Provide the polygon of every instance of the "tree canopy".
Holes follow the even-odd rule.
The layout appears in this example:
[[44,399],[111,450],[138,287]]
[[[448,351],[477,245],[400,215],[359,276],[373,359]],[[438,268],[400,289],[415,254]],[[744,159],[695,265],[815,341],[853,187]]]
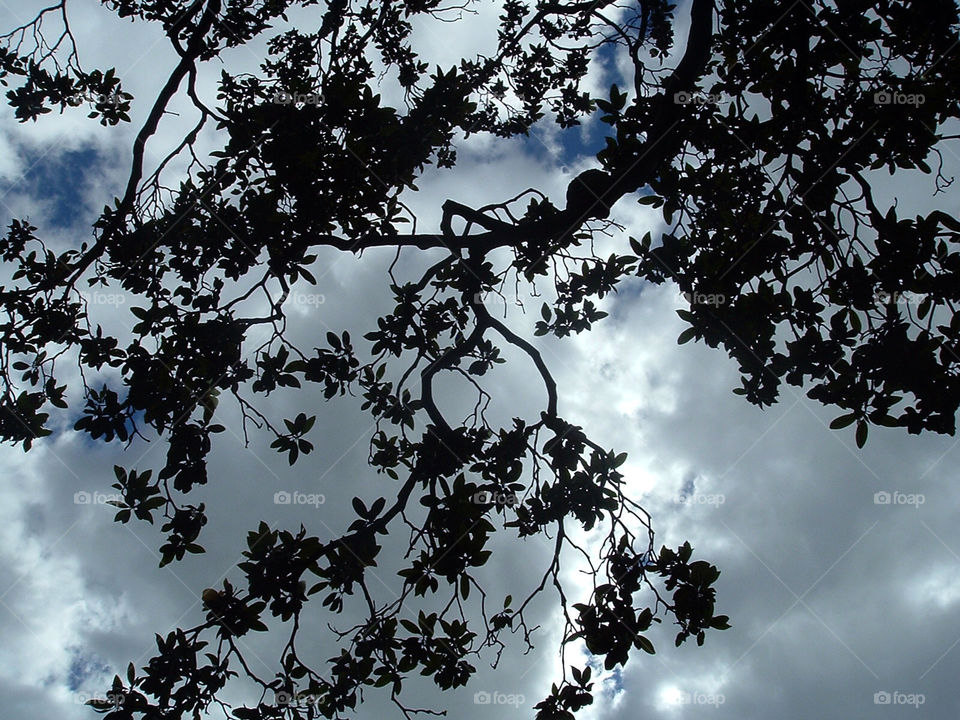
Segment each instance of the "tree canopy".
[[[281,388],[321,387],[326,398],[354,395],[376,423],[370,438],[369,468],[398,482],[370,506],[358,497],[338,537],[262,524],[250,530],[238,581],[203,592],[204,619],[157,639],[157,654],[91,704],[112,719],[199,716],[216,704],[236,718],[349,717],[367,692],[387,692],[405,714],[403,683],[417,672],[446,690],[467,684],[482,653],[496,653],[511,633],[532,644],[531,601],[555,588],[565,620],[563,645],[579,641],[609,669],[654,646],[644,634],[664,617],[677,625],[676,645],[729,625],[715,609],[716,567],[693,557],[691,545],[656,549],[649,515],[624,491],[623,454],[601,446],[559,413],[563,395],[535,343],[489,311],[485,297],[509,292],[541,313],[536,335],[586,333],[605,316],[598,303],[627,278],[676,283],[689,302],[680,343],[695,339],[726,350],[743,375],[736,392],[758,406],[774,404],[784,381],[839,412],[833,427],[854,426],[861,447],[871,424],[953,434],[959,398],[960,220],[948,205],[912,217],[882,191],[885,183],[926,183],[935,204],[953,180],[942,172],[960,117],[960,23],[954,1],[825,0],[787,4],[761,0],[502,2],[493,53],[429,68],[415,46],[416,23],[432,18],[470,24],[470,1],[101,0],[118,17],[160,26],[179,59],[155,98],[133,98],[114,69],[84,69],[63,0],[1,38],[0,78],[20,122],[56,122],[43,115],[87,102],[91,118],[109,127],[129,122],[133,103],[147,103],[122,194],[103,208],[89,241],[55,252],[27,218],[13,219],[0,245],[5,271],[0,294],[0,437],[25,448],[51,433],[51,412],[72,413],[76,430],[107,442],[165,441],[167,458],[160,468],[116,468],[117,522],[162,520],[162,565],[199,553],[206,508],[188,497],[197,485],[230,481],[208,476],[206,458],[225,429],[216,416],[225,401],[240,408],[244,432],[263,431],[292,465],[311,453],[315,413],[273,418],[265,399]],[[551,123],[567,134],[598,120],[608,128],[594,166],[571,179],[561,208],[537,188],[482,208],[447,199],[437,228],[421,228],[406,199],[426,172],[456,173],[458,144],[475,134],[507,139]],[[285,300],[296,288],[314,283],[320,248],[429,257],[416,276],[384,278],[395,300],[372,327],[323,333],[310,349],[287,338]],[[543,534],[556,544],[552,560],[532,584],[502,602],[488,597],[472,571],[488,562],[496,533],[522,538]],[[541,414],[498,428],[483,413],[491,392],[484,379],[510,346],[535,368],[547,395]],[[342,645],[323,667],[304,662],[295,643],[302,613],[340,614],[348,604],[367,614],[361,623],[336,631]],[[254,674],[237,639],[269,622],[287,626],[291,636],[271,678]],[[573,667],[537,706],[539,718],[566,718],[592,702],[591,669]],[[605,533],[586,598],[570,598],[561,580],[563,558],[583,552],[572,527]],[[366,586],[386,538],[409,533],[406,562],[396,577],[398,601],[378,604]],[[134,297],[129,336],[90,321],[85,290],[117,288]],[[148,165],[148,149],[175,97],[191,101],[197,123],[159,163]],[[258,73],[234,73],[222,65],[215,103],[198,90],[199,75],[229,49],[265,41]],[[434,386],[441,375],[454,374],[477,403],[464,423],[444,415]],[[617,218],[617,208],[636,202],[661,210],[663,224],[636,239]],[[629,71],[600,98],[585,90],[592,66],[611,56]],[[226,708],[221,692],[239,674],[263,689],[256,706]],[[70,363],[80,371],[83,393],[73,393],[62,380]],[[619,249],[605,258],[594,251],[597,237],[613,238]],[[219,148],[207,155],[197,149],[200,137],[213,137]],[[420,611],[416,623],[399,612],[404,603]],[[534,298],[538,285],[550,287],[549,303]]]

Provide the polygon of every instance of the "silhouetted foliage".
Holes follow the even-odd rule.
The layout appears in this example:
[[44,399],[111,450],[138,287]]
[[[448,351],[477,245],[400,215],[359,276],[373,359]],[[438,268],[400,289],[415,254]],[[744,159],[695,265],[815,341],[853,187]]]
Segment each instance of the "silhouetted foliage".
[[[386,687],[399,707],[404,678],[419,672],[445,690],[467,684],[482,649],[497,653],[505,629],[532,643],[527,608],[548,585],[556,587],[566,622],[563,644],[579,640],[610,669],[653,645],[644,633],[665,615],[678,625],[677,644],[728,624],[714,609],[716,568],[692,557],[690,545],[655,551],[648,514],[622,491],[624,454],[603,448],[558,414],[558,387],[536,348],[489,312],[482,299],[512,284],[552,283],[558,299],[542,306],[537,335],[581,333],[605,316],[595,303],[628,277],[675,282],[690,301],[680,342],[696,339],[724,348],[740,365],[744,398],[760,406],[775,402],[783,380],[842,412],[833,426],[856,424],[860,446],[872,424],[953,434],[958,404],[960,225],[950,207],[911,217],[877,193],[878,173],[906,183],[928,176],[935,195],[953,182],[941,174],[940,149],[955,139],[960,83],[957,6],[950,0],[825,1],[693,0],[678,10],[666,2],[503,2],[496,53],[431,70],[411,42],[418,15],[470,23],[462,9],[437,2],[102,0],[120,18],[160,24],[179,57],[136,137],[126,189],[96,220],[94,241],[56,255],[26,219],[12,220],[0,252],[14,272],[0,293],[3,305],[0,434],[25,448],[48,434],[49,407],[67,408],[58,362],[78,362],[86,401],[74,428],[106,441],[130,442],[148,428],[169,445],[162,468],[116,470],[117,522],[163,518],[162,565],[199,552],[206,507],[185,502],[192,488],[209,482],[205,460],[216,443],[218,402],[237,402],[247,426],[267,432],[291,464],[311,452],[315,414],[274,421],[257,401],[278,389],[318,383],[327,399],[354,394],[375,420],[369,466],[399,482],[397,491],[368,505],[355,498],[353,519],[336,538],[262,525],[249,533],[241,581],[203,592],[204,622],[157,639],[157,655],[92,704],[111,719],[199,716],[238,672],[261,686],[258,706],[223,710],[240,719],[350,716],[366,687]],[[429,166],[455,168],[457,140],[478,132],[508,139],[544,121],[569,129],[595,114],[610,128],[597,165],[572,179],[562,209],[536,188],[486,208],[445,201],[439,228],[421,232],[401,197]],[[285,335],[284,303],[295,282],[313,283],[318,247],[358,254],[376,247],[430,253],[437,261],[418,278],[388,278],[396,304],[358,339],[347,330],[326,333],[311,350],[296,347]],[[0,75],[18,119],[29,121],[95,93],[91,115],[107,126],[127,121],[132,101],[114,72],[82,70],[61,1],[2,39]],[[552,536],[556,550],[537,587],[492,611],[473,572],[491,557],[490,540],[495,533]],[[485,419],[482,376],[498,362],[503,344],[524,352],[541,377],[548,397],[541,416],[494,428]],[[337,633],[343,646],[324,668],[307,666],[293,643],[305,604],[318,593],[323,612],[340,613],[349,602],[369,611],[366,621]],[[315,22],[272,35],[258,75],[222,73],[215,108],[196,93],[197,67],[284,24],[287,9],[311,10]],[[560,579],[561,556],[582,550],[566,531],[570,524],[607,533],[589,596],[569,605]],[[157,168],[145,168],[145,149],[172,100],[185,92],[198,112],[197,125]],[[83,289],[118,288],[143,300],[129,309],[133,338],[126,343],[88,320]],[[268,615],[293,627],[274,677],[260,678],[249,668],[236,638],[267,629]],[[387,537],[404,533],[403,520],[412,532],[394,603],[377,605],[365,585]],[[573,669],[537,707],[539,718],[567,718],[592,701],[591,668]],[[465,424],[451,424],[434,401],[434,380],[445,372],[458,373],[477,392],[477,411]],[[610,50],[633,66],[629,83],[594,99],[581,86],[591,62]],[[636,240],[614,221],[617,202],[638,202],[661,209],[666,228]],[[209,158],[194,156],[174,189],[163,185],[164,172],[212,124],[223,146]],[[591,250],[597,232],[620,238],[620,252],[603,259]],[[396,83],[406,100],[400,109],[384,105],[377,83]],[[59,43],[44,39],[39,25],[61,18]],[[265,343],[249,339],[256,325],[270,329]],[[416,622],[400,614],[403,603],[419,612]]]

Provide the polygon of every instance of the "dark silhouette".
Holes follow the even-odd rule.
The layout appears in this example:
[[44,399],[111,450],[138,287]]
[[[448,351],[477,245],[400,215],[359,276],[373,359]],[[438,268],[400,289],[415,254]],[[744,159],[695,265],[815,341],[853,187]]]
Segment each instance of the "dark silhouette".
[[[677,643],[729,625],[714,609],[715,566],[692,558],[690,545],[655,551],[649,517],[622,490],[622,454],[602,448],[557,414],[558,388],[537,348],[489,312],[482,298],[542,276],[555,285],[558,299],[543,308],[537,334],[579,334],[605,315],[593,304],[629,276],[676,283],[690,301],[680,342],[696,339],[725,348],[743,372],[739,394],[759,406],[775,402],[782,379],[841,411],[833,426],[854,425],[861,446],[871,424],[953,434],[958,403],[960,224],[949,207],[913,217],[879,198],[878,183],[927,178],[936,197],[953,181],[942,174],[941,149],[954,141],[960,94],[957,8],[953,0],[926,0],[922,12],[903,0],[780,3],[761,0],[693,0],[676,10],[665,1],[503,2],[497,54],[430,71],[411,45],[411,25],[419,15],[457,16],[440,2],[103,0],[120,17],[161,24],[179,58],[136,136],[127,188],[95,223],[95,242],[56,255],[26,220],[14,220],[0,247],[14,279],[3,288],[0,435],[26,448],[48,433],[49,407],[66,408],[56,364],[75,356],[89,382],[77,430],[108,441],[130,442],[146,425],[168,442],[166,462],[158,471],[117,468],[118,521],[163,519],[163,564],[197,552],[206,508],[185,502],[193,486],[208,482],[205,459],[222,427],[213,422],[216,405],[230,399],[291,463],[313,450],[307,413],[275,425],[257,401],[277,388],[319,383],[328,399],[352,391],[378,422],[370,446],[370,466],[400,482],[398,491],[371,504],[353,500],[354,519],[338,538],[261,525],[249,533],[242,583],[204,591],[205,620],[159,639],[157,655],[91,704],[112,719],[199,717],[234,674],[249,676],[264,689],[258,706],[231,710],[240,719],[350,716],[364,688],[382,687],[400,707],[405,676],[422,673],[444,690],[468,683],[480,649],[501,647],[505,629],[531,642],[528,607],[547,586],[557,587],[566,619],[564,644],[579,639],[610,668],[653,646],[643,633],[664,615],[678,625]],[[562,209],[536,189],[480,209],[447,200],[437,229],[419,230],[399,196],[431,165],[454,169],[459,134],[521,135],[547,115],[567,129],[597,112],[610,129],[597,164],[570,182]],[[283,334],[284,302],[294,281],[309,280],[319,245],[354,253],[376,248],[443,251],[442,258],[417,278],[389,279],[396,304],[358,344],[349,332],[327,333],[311,351],[294,347]],[[3,38],[0,74],[22,122],[85,100],[103,125],[127,122],[132,100],[113,71],[84,71],[67,25],[54,54],[40,38],[40,21],[68,17],[62,1]],[[478,385],[506,344],[523,351],[542,378],[548,399],[541,415],[492,428],[479,412],[472,423],[453,426],[434,401],[434,380],[451,371]],[[368,620],[341,633],[342,649],[325,667],[307,667],[290,638],[272,678],[254,674],[235,638],[265,629],[268,614],[297,629],[305,603],[317,593],[324,613],[369,606]],[[463,602],[484,592],[470,572],[490,557],[488,542],[495,532],[554,537],[555,555],[537,587],[494,611]],[[449,595],[444,613],[421,611],[417,623],[368,600],[366,568],[375,564],[383,535],[406,535],[398,516],[406,510],[421,522],[396,589],[408,606]],[[195,93],[198,66],[269,32],[290,7],[311,7],[317,22],[278,35],[258,76],[222,74],[216,108]],[[559,574],[561,553],[578,549],[564,529],[573,523],[607,532],[589,599],[568,605]],[[131,308],[134,339],[125,346],[88,320],[81,290],[114,287],[143,299]],[[614,205],[636,201],[662,209],[666,230],[622,240],[622,253],[598,258],[587,241],[598,231],[618,233]],[[198,124],[158,168],[144,167],[145,151],[173,97],[190,96]],[[629,87],[593,99],[580,87],[592,58],[615,49],[633,60]],[[589,666],[562,679],[537,707],[539,718],[567,718],[592,701]],[[224,144],[212,159],[197,158],[176,189],[161,184],[167,161],[186,153],[207,125],[216,125]],[[388,108],[376,92],[375,54],[405,93],[405,108]],[[253,347],[246,334],[258,324],[273,329],[269,341]],[[105,366],[120,371],[121,387],[93,381]],[[267,313],[250,313],[254,295],[271,297]],[[494,265],[497,248],[509,248],[509,264]],[[687,33],[673,35],[678,12]]]

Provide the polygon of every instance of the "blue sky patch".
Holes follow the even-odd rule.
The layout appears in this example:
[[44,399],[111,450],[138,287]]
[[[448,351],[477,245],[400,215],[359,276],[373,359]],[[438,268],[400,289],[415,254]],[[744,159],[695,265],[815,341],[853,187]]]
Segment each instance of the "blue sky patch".
[[49,227],[69,227],[75,224],[79,216],[84,214],[83,188],[89,173],[99,167],[101,160],[98,150],[91,147],[78,150],[46,151],[24,150],[24,164],[27,169],[21,178],[3,186],[0,194],[6,194],[19,186],[40,201],[50,203],[48,212],[44,213],[44,223]]

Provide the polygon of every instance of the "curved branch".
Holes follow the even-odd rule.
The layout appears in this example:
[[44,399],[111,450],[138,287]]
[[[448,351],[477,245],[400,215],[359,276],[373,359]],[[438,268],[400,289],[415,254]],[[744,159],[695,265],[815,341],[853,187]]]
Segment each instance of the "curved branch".
[[128,214],[132,211],[136,196],[138,186],[143,174],[143,161],[147,141],[156,133],[167,106],[183,80],[195,67],[195,62],[202,52],[203,39],[212,26],[221,8],[221,0],[210,0],[188,44],[184,54],[160,91],[144,125],[139,132],[134,143],[131,170],[123,197],[110,223],[104,230],[99,240],[79,258],[72,273],[67,282],[71,284],[77,281],[82,274],[94,261],[100,257],[114,236],[125,222]]

